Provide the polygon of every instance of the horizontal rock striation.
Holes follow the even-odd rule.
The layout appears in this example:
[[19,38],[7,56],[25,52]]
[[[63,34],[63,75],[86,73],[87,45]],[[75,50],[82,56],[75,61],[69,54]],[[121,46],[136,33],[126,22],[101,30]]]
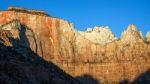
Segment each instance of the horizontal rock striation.
[[[29,49],[21,47],[13,47],[15,46],[8,47],[2,44],[0,44],[0,83],[3,84],[81,84],[79,81],[67,74],[62,70],[54,64],[50,62],[48,62],[43,59]],[[19,52],[22,50],[25,52],[23,54]],[[0,32],[5,32],[6,34],[6,31],[0,30]],[[24,54],[27,54],[25,57]]]
[[56,64],[60,67],[65,71],[75,77],[87,74],[91,75],[102,83],[110,83],[114,82],[115,83],[121,80],[127,79],[130,81],[134,80],[139,74],[144,72],[150,68],[150,52],[149,35],[147,37],[147,41],[143,40],[143,38],[140,32],[135,25],[129,25],[126,31],[121,36],[120,40],[116,40],[114,34],[106,27],[96,27],[93,29],[89,29],[85,32],[78,31],[74,28],[73,24],[63,20],[57,18],[46,16],[36,14],[32,14],[27,12],[21,12],[11,11],[7,10],[9,11],[4,11],[0,12],[0,26],[1,30],[11,31],[11,38],[17,39],[17,41],[10,40],[6,40],[5,45],[7,45],[6,41],[7,42],[13,46],[20,46],[30,48],[36,53],[44,59],[48,61],[51,61]]
[[23,12],[34,14],[44,15],[48,15],[44,12],[46,11],[38,10],[31,10],[23,8],[17,7],[9,7],[8,10],[10,11]]

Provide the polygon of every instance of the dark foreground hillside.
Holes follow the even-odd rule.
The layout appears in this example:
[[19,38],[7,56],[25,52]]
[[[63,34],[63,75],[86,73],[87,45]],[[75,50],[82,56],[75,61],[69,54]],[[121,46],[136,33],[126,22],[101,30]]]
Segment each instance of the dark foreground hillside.
[[58,67],[54,64],[50,62],[48,62],[44,60],[40,57],[34,53],[29,49],[24,49],[22,48],[22,51],[27,55],[25,56],[21,55],[23,54],[18,53],[18,51],[21,51],[21,48],[7,47],[1,44],[0,47],[0,84],[78,84],[80,83],[73,78],[64,72]]

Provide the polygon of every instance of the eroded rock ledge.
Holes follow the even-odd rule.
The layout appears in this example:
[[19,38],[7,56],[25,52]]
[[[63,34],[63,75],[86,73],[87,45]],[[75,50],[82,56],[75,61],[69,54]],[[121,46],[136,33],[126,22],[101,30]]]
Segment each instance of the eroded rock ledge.
[[[89,74],[100,81],[101,83],[110,82],[110,84],[121,80],[127,79],[130,81],[134,80],[140,73],[147,71],[150,67],[150,47],[149,38],[150,36],[148,32],[147,36],[147,40],[143,39],[141,32],[137,29],[135,25],[130,25],[121,36],[120,40],[116,40],[114,34],[106,27],[96,27],[93,29],[89,29],[85,32],[78,31],[74,29],[74,26],[70,23],[61,19],[29,13],[28,12],[24,13],[12,11],[2,11],[0,14],[0,25],[1,30],[4,30],[10,34],[5,35],[5,33],[1,32],[0,37],[5,40],[2,43],[8,46],[26,47],[31,49],[34,52],[46,60],[51,61],[56,64],[60,67],[65,71],[73,76],[80,76],[85,74]],[[25,53],[24,50],[20,50],[21,54]],[[12,38],[18,40],[16,41],[12,40]]]
[[47,12],[40,10],[31,10],[23,8],[17,7],[12,7],[14,6],[8,8],[9,12],[10,11],[22,12],[34,14],[43,15],[49,15],[45,13]]

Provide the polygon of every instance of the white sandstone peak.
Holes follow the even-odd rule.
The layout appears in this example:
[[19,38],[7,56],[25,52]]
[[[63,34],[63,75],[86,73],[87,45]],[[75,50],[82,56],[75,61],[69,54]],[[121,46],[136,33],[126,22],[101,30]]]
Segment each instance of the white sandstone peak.
[[92,32],[94,30],[92,28],[88,28],[87,27],[86,32]]
[[130,24],[127,29],[129,31],[137,31],[138,30],[136,26],[137,25],[131,24]]
[[108,26],[95,26],[93,29],[93,31],[97,32],[104,31],[110,31],[110,30]]
[[97,26],[92,29],[93,28],[87,28],[86,32],[83,32],[79,31],[80,34],[85,38],[95,43],[98,43],[104,45],[105,44],[113,41],[116,40],[115,36],[114,35],[111,30],[110,30],[108,26]]
[[142,32],[138,30],[138,28],[134,25],[132,24],[128,26],[127,30],[125,30],[122,34],[121,39],[122,43],[135,43],[141,41],[143,41],[142,37],[143,39]]

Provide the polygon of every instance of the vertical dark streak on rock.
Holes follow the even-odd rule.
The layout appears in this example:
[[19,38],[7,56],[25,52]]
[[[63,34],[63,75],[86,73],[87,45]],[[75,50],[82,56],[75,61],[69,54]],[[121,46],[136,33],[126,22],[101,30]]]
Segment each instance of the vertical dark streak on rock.
[[44,50],[42,46],[42,42],[40,40],[40,44],[41,54],[43,55],[40,55],[44,58],[43,50]]

